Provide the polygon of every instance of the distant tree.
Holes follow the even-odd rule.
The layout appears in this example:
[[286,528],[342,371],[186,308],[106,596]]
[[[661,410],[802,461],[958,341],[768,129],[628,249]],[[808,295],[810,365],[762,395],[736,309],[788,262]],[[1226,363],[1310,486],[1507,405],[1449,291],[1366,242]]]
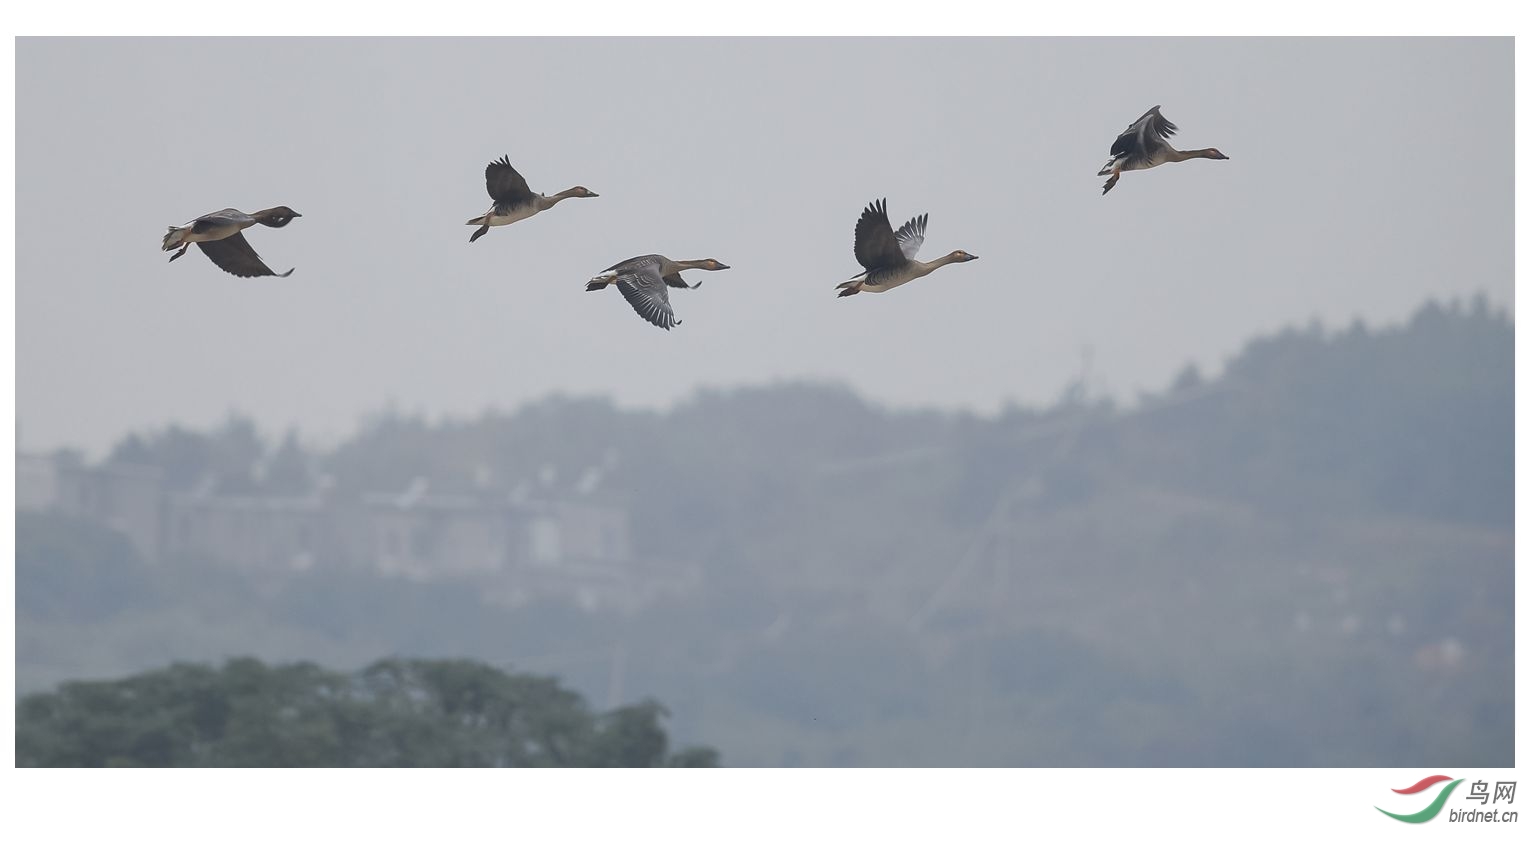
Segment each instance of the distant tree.
[[305,493],[312,489],[313,481],[310,455],[302,448],[296,430],[289,430],[278,447],[267,459],[260,483],[262,492],[274,495],[295,495]]
[[247,417],[232,414],[211,438],[212,471],[217,480],[217,490],[226,493],[254,493],[257,489],[254,471],[265,450],[265,446],[253,421]]
[[350,677],[305,662],[271,667],[254,658],[236,658],[219,668],[185,663],[119,680],[67,682],[54,691],[26,696],[18,703],[16,753],[19,766],[171,766],[328,767],[563,766],[639,767],[716,765],[716,751],[693,747],[671,757],[660,721],[664,709],[654,701],[621,708],[599,717],[589,712],[582,698],[548,678],[508,673],[472,660],[383,660]]
[[659,720],[668,713],[658,702],[646,701],[639,704],[618,709],[607,714],[598,721],[591,742],[587,759],[590,765],[604,767],[651,767],[664,763],[668,752],[667,737]]
[[678,751],[670,757],[669,763],[670,767],[718,767],[720,760],[719,754],[715,749],[703,747],[693,747]]
[[160,468],[171,489],[186,490],[211,481],[214,490],[229,493],[249,493],[255,490],[253,468],[263,455],[264,447],[253,421],[246,417],[233,415],[218,429],[211,433],[196,432],[173,425],[161,432],[146,436],[132,434],[118,443],[107,458],[109,463],[148,465]]
[[1203,378],[1198,367],[1193,363],[1187,363],[1174,379],[1170,388],[1171,392],[1182,392],[1191,391],[1203,385]]

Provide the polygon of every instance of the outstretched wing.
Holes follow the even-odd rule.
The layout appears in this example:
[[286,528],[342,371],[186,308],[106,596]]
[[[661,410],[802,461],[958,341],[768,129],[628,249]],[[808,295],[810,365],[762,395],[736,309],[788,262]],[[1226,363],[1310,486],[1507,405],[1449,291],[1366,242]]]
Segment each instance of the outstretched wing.
[[265,265],[241,232],[222,239],[197,243],[203,252],[219,267],[230,274],[240,277],[258,277],[265,276],[288,277],[294,270],[290,269],[284,273],[277,273]]
[[644,319],[661,328],[667,330],[681,322],[676,318],[669,301],[666,284],[657,272],[639,271],[640,272],[620,274],[616,286],[632,308]]
[[864,210],[856,224],[854,250],[857,261],[868,271],[899,265],[907,259],[891,226],[886,211],[886,198],[871,204]]
[[486,168],[485,174],[487,191],[496,204],[508,207],[513,207],[530,200],[533,195],[525,179],[510,163],[507,155],[502,158],[491,162]]
[[927,222],[927,214],[922,214],[911,219],[898,229],[894,235],[899,245],[901,252],[906,259],[913,260],[916,256],[925,238]]
[[1118,136],[1111,148],[1112,160],[1143,155],[1149,156],[1177,131],[1177,127],[1160,113],[1160,106],[1155,105]]

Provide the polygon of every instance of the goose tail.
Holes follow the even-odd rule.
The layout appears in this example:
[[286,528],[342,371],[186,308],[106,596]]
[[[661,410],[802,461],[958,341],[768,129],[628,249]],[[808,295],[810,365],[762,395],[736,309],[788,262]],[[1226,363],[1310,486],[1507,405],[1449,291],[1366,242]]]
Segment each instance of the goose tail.
[[180,247],[184,243],[187,232],[187,228],[174,226],[169,226],[168,231],[162,241],[162,250],[167,251]]

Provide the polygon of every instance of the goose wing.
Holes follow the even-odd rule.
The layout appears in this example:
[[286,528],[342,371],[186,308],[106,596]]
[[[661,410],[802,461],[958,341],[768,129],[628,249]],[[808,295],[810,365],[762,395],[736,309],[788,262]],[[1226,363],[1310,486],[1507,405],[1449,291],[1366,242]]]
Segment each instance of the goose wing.
[[503,206],[512,207],[530,200],[534,196],[525,179],[510,163],[507,155],[487,165],[485,173],[487,192],[496,203]]
[[898,229],[894,235],[905,258],[911,260],[915,258],[924,241],[927,223],[927,214],[922,214],[911,219]]
[[[1115,140],[1110,151],[1112,163],[1119,160],[1149,157],[1165,145],[1167,138],[1178,132],[1177,126],[1165,118],[1160,111],[1161,106],[1156,105],[1130,125]],[[1109,165],[1100,174],[1108,174]]]
[[247,241],[242,232],[237,232],[230,236],[217,240],[196,243],[215,265],[227,272],[238,277],[257,277],[266,276],[287,277],[292,273],[293,268],[284,273],[276,273],[265,264]]
[[907,257],[890,224],[886,210],[886,198],[872,203],[862,213],[856,225],[854,251],[857,262],[868,271],[896,266],[906,261]]
[[668,297],[666,279],[659,274],[659,259],[638,258],[628,263],[638,263],[634,268],[622,268],[622,264],[607,271],[618,270],[616,286],[628,303],[644,319],[657,326],[667,330],[681,322],[675,316]]
[[651,269],[657,275],[663,259],[660,255],[650,254],[627,259],[607,268],[603,273],[615,272],[620,275],[645,271]]

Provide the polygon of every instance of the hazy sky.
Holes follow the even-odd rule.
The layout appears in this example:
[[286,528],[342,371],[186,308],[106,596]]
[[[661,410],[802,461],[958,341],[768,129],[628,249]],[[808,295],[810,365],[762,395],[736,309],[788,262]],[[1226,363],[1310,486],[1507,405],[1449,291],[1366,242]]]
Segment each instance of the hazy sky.
[[[205,427],[238,408],[272,431],[290,424],[331,439],[386,402],[438,416],[512,407],[552,392],[612,394],[622,405],[665,406],[699,388],[805,377],[843,381],[881,403],[993,410],[1010,401],[1047,404],[1079,370],[1081,349],[1092,348],[1096,378],[1118,398],[1163,386],[1187,360],[1214,370],[1250,336],[1294,323],[1396,322],[1426,299],[1485,292],[1494,303],[1513,304],[1511,39],[665,39],[276,39],[20,39],[17,45],[17,412],[23,449],[78,445],[98,452],[126,431],[176,421]],[[834,285],[856,273],[851,233],[862,206],[885,195],[894,223],[928,212],[925,260],[960,247],[982,257],[885,294],[836,299]],[[286,278],[234,279],[194,249],[171,266],[157,246],[166,227],[230,205],[248,211],[280,203],[304,214],[287,228],[250,231],[251,244]],[[642,321],[613,290],[586,294],[584,281],[618,260],[652,251],[678,259],[714,257],[734,267],[671,297],[682,324],[668,334]],[[1155,103],[1180,127],[1179,148],[1217,147],[1231,157],[1126,174],[1107,198],[1096,175],[1116,134]],[[583,185],[599,193],[469,242],[467,220],[488,208],[482,168],[505,153],[538,192]]]

